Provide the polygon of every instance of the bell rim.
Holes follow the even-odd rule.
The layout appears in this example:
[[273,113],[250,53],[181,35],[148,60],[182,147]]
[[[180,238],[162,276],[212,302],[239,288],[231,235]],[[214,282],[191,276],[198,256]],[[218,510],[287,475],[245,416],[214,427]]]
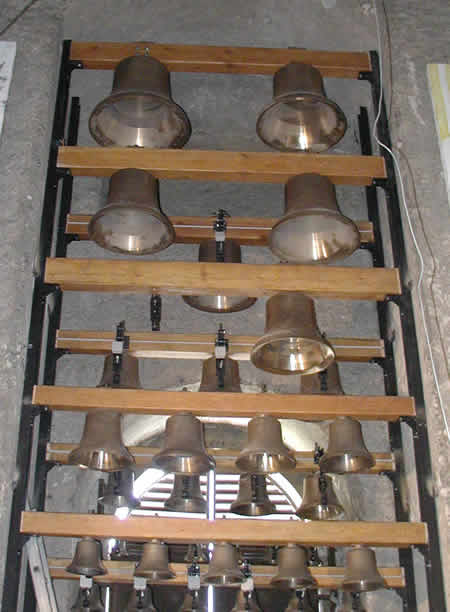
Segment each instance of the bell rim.
[[205,574],[202,580],[203,584],[221,585],[225,585],[242,584],[246,580],[244,575],[233,569],[229,574],[221,575],[214,575],[208,576],[208,574]]
[[[195,453],[187,451],[183,449],[167,449],[154,456],[152,462],[152,466],[161,469],[167,473],[181,474],[186,475],[194,475],[203,474],[214,468],[216,464],[214,458],[203,453]],[[180,471],[177,466],[170,465],[164,466],[164,463],[168,463],[174,461],[179,460],[181,455],[185,461],[186,459],[197,460],[195,463],[196,466],[195,471]]]
[[[235,463],[240,472],[244,473],[249,473],[257,475],[261,475],[271,473],[276,473],[295,469],[296,463],[296,459],[292,454],[281,455],[278,451],[272,452],[268,449],[264,452],[247,451],[243,453],[237,458]],[[266,470],[262,470],[260,467],[261,457],[266,455],[269,455],[273,457],[277,456],[278,465],[278,469]],[[249,459],[253,455],[255,459]]]
[[[122,495],[117,495],[107,494],[98,498],[98,502],[99,502],[103,505],[112,506],[116,505],[119,507],[125,506],[132,509],[135,509],[140,506],[140,501],[135,498],[128,498]],[[124,503],[118,503],[122,501]]]
[[[85,451],[81,449],[75,449],[68,455],[68,465],[76,465],[81,468],[104,472],[111,472],[120,471],[125,468],[134,465],[135,461],[131,454],[126,449],[127,456],[122,456],[121,458],[117,458],[117,456],[113,455],[115,458],[114,462],[103,462],[106,463],[111,464],[111,467],[98,467],[93,460],[93,455],[102,449],[97,449],[90,451]],[[86,453],[88,453],[88,458],[86,457]]]
[[344,580],[339,587],[342,590],[346,592],[370,592],[387,588],[384,579],[380,577],[382,579],[374,580]]
[[144,90],[127,90],[125,91],[112,93],[97,103],[90,115],[88,123],[90,133],[93,139],[100,145],[105,147],[118,146],[135,146],[137,145],[121,144],[112,140],[103,133],[97,126],[97,118],[104,109],[127,97],[144,96],[155,99],[169,107],[181,120],[184,130],[170,143],[163,147],[138,147],[141,148],[183,148],[190,138],[192,134],[192,128],[190,120],[185,110],[170,98],[162,96],[153,92]]
[[[204,312],[215,313],[229,313],[242,311],[252,306],[257,300],[257,298],[245,297],[238,301],[231,308],[214,308],[201,304],[202,298],[215,297],[213,296],[209,296],[183,295],[183,300],[191,307]],[[235,299],[238,300],[239,296],[226,296],[231,300]]]
[[[206,500],[194,499],[196,500],[182,500],[181,505],[179,502],[171,504],[167,499],[164,504],[164,509],[171,511],[180,512],[201,513],[205,513],[207,509],[207,504]],[[183,501],[189,502],[183,505]],[[194,509],[187,509],[191,507]]]
[[325,473],[339,474],[354,473],[358,473],[366,471],[375,465],[375,459],[369,452],[369,455],[362,454],[354,457],[355,461],[354,462],[355,464],[359,463],[363,464],[359,467],[354,469],[344,469],[339,467],[343,462],[342,460],[345,454],[351,455],[351,450],[347,453],[342,453],[342,455],[337,457],[330,457],[328,458],[326,453],[324,454],[319,463],[320,469]]
[[176,574],[169,569],[163,569],[157,570],[159,569],[149,570],[139,570],[137,567],[134,572],[134,576],[139,577],[144,577],[150,580],[156,581],[161,580],[170,580],[175,578]]
[[271,580],[270,584],[278,588],[285,589],[300,589],[313,587],[316,583],[315,579],[312,576],[310,577],[297,578],[297,577],[286,578],[275,576]]
[[[241,502],[233,502],[230,506],[230,512],[240,515],[247,516],[263,516],[277,513],[276,510],[275,504],[269,501],[260,503],[256,502],[247,502],[249,503]],[[246,508],[250,511],[245,511]],[[256,512],[251,511],[256,509]]]
[[65,571],[69,573],[79,575],[83,575],[89,577],[104,575],[107,573],[106,568],[99,568],[92,572],[92,568],[79,566],[81,570],[75,570],[75,565],[74,567],[72,563],[66,567]]
[[[316,511],[317,505],[309,507],[305,507],[303,510],[301,507],[296,511],[296,515],[303,519],[314,520],[336,520],[344,514],[344,510],[342,506],[335,504],[329,504],[325,507],[329,509],[326,517],[321,518]],[[319,507],[323,508],[324,506],[320,503]]]

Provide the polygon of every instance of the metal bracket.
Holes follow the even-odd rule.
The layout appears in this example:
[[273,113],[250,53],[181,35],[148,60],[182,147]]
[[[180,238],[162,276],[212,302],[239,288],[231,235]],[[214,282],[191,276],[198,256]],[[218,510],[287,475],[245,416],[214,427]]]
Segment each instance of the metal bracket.
[[387,189],[389,188],[389,183],[388,179],[384,178],[374,178],[372,181],[372,185],[386,190]]
[[373,79],[373,71],[361,71],[358,75],[358,80],[364,80],[369,82],[372,83]]
[[318,443],[315,443],[314,451],[313,460],[315,464],[319,464],[320,460],[324,454],[324,448],[320,447]]
[[319,371],[320,391],[321,392],[327,392],[328,390],[328,370],[324,370],[320,372]]
[[227,225],[226,217],[230,217],[229,213],[223,209],[218,209],[214,214],[217,216],[213,224],[213,228],[215,236],[216,246],[216,262],[224,262],[224,248],[226,235]]
[[228,352],[229,346],[229,342],[226,336],[226,331],[221,323],[217,332],[215,344],[216,370],[217,379],[217,383],[218,389],[223,389],[225,385],[225,358]]
[[160,331],[160,327],[162,312],[162,300],[160,294],[152,294],[150,301],[150,315],[151,321],[152,331]]
[[120,386],[120,379],[122,364],[122,356],[124,350],[128,350],[129,346],[129,336],[125,335],[125,321],[123,320],[117,325],[116,330],[116,337],[112,344],[113,362],[113,386]]
[[67,65],[66,63],[67,70],[71,72],[72,71],[76,69],[84,69],[84,65],[82,61],[76,60],[68,60]]

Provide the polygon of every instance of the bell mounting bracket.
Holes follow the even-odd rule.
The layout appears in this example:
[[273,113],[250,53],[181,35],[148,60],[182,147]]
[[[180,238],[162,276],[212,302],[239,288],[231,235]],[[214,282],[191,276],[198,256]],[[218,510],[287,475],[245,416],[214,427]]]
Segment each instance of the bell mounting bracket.
[[315,464],[319,464],[320,460],[324,454],[324,448],[320,447],[318,443],[315,443],[313,460]]
[[225,385],[225,358],[228,352],[229,345],[229,341],[226,337],[226,331],[221,323],[217,332],[215,344],[216,370],[218,388],[219,390],[224,389]]
[[224,252],[224,248],[226,236],[227,224],[226,218],[231,216],[225,209],[219,209],[214,213],[216,217],[213,224],[213,229],[215,237],[216,245],[216,262],[224,262],[225,258]]
[[125,321],[121,321],[116,327],[116,336],[112,343],[113,365],[112,363],[113,371],[113,386],[117,386],[120,385],[120,380],[122,365],[122,360],[123,352],[129,348],[129,336],[125,335]]
[[162,297],[158,294],[152,294],[150,301],[150,317],[151,321],[152,331],[160,331],[160,327],[162,312]]
[[188,581],[188,589],[195,593],[199,591],[201,585],[200,582],[200,567],[197,561],[198,557],[198,552],[196,548],[194,559],[191,564],[187,569]]
[[320,372],[319,371],[320,391],[323,392],[327,392],[328,390],[328,372],[326,369]]

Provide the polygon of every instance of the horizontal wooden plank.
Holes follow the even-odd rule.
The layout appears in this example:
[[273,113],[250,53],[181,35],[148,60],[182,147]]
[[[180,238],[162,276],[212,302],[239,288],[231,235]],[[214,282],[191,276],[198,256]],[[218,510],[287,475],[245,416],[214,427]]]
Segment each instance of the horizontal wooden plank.
[[334,419],[339,416],[349,416],[363,420],[396,420],[401,416],[415,416],[414,399],[406,397],[382,396],[358,396],[344,395],[340,396],[255,393],[216,393],[212,392],[190,393],[172,391],[46,386],[34,386],[33,404],[45,406],[53,410],[74,411],[95,411],[110,410],[134,414],[174,415],[187,410],[198,416],[207,416],[254,417],[261,414],[269,414],[281,419],[318,420]]
[[83,62],[83,68],[113,70],[121,60],[127,57],[146,52],[166,65],[171,72],[193,72],[243,74],[272,74],[285,65],[293,61],[312,64],[321,71],[323,76],[349,78],[358,78],[359,73],[371,70],[369,55],[363,52],[346,52],[297,49],[198,45],[164,44],[149,42],[132,42],[128,43],[112,42],[84,42],[72,41],[70,56],[72,60]]
[[[223,474],[233,474],[238,473],[235,465],[235,461],[239,453],[237,449],[225,449],[209,448],[207,452],[215,458],[217,472]],[[77,446],[73,444],[53,442],[47,445],[47,449],[46,460],[66,465],[69,453]],[[366,474],[378,474],[386,472],[395,471],[395,461],[393,453],[377,453],[373,453],[376,462],[374,467],[369,470]],[[318,467],[314,460],[314,451],[296,451],[294,454],[297,462],[296,471],[299,472],[312,473],[318,471]],[[143,447],[135,446],[137,447],[129,447],[129,451],[134,456],[137,466],[150,466],[153,456],[161,450],[159,448]]]
[[374,178],[386,178],[384,158],[373,156],[321,155],[290,153],[256,152],[205,151],[182,149],[165,149],[104,147],[89,147],[61,146],[58,151],[58,168],[69,168],[74,176],[109,176],[117,170],[129,168],[136,168],[150,171],[157,179],[184,179],[206,181],[214,181],[274,183],[286,183],[289,178],[304,173],[316,173],[327,176],[336,184],[370,185]]
[[399,548],[414,545],[424,545],[428,542],[427,528],[424,523],[393,522],[303,521],[286,521],[223,519],[212,521],[200,519],[145,517],[130,517],[124,521],[110,515],[64,513],[22,512],[21,519],[21,533],[59,537],[82,537],[86,536],[102,539],[113,537],[120,540],[145,541],[159,539],[169,543],[202,543],[226,541],[233,544],[264,545],[285,545],[289,543],[295,543],[306,546],[342,546],[361,545]]
[[333,299],[382,300],[389,295],[399,295],[401,291],[398,270],[393,268],[360,268],[305,265],[217,263],[87,259],[60,258],[46,259],[45,281],[50,284],[56,284],[66,291],[118,292],[153,294],[208,295],[243,295],[253,297],[269,296],[279,293],[302,292],[315,297],[325,297]]
[[[227,237],[242,245],[251,246],[267,246],[271,229],[279,219],[275,218],[261,218],[233,217],[227,220]],[[213,223],[215,218],[195,216],[171,216],[169,218],[176,232],[175,242],[185,244],[197,244],[214,237]],[[89,240],[87,228],[92,215],[85,214],[68,214],[66,225],[66,233],[76,235],[79,240]],[[360,234],[362,244],[372,243],[374,241],[373,226],[371,222],[365,221],[356,221]]]
[[[94,578],[95,582],[102,584],[128,584],[133,583],[133,576],[136,564],[128,561],[102,561],[108,573]],[[344,578],[344,567],[311,567],[310,570],[316,581],[319,588],[337,589]],[[275,566],[260,566],[251,564],[252,576],[256,588],[270,588],[270,581],[279,569]],[[79,576],[69,573],[65,569],[70,563],[72,559],[48,558],[50,576],[54,579],[79,580]],[[405,588],[405,578],[403,568],[397,567],[377,568],[385,579],[388,588]],[[187,565],[179,563],[170,563],[170,568],[175,574],[175,578],[170,581],[170,585],[187,586]],[[208,570],[208,565],[201,563],[200,572],[202,577]],[[151,584],[167,584],[167,581],[153,582]]]
[[[129,349],[132,354],[140,358],[169,358],[192,359],[207,359],[214,354],[216,336],[212,334],[170,334],[159,332],[135,332],[126,330],[131,342]],[[111,352],[112,342],[115,338],[115,333],[107,331],[69,330],[57,330],[56,348],[79,354],[94,354],[105,355]],[[384,343],[382,339],[336,338],[328,338],[334,349],[338,361],[346,361],[365,362],[385,356]],[[228,336],[229,344],[229,356],[240,361],[249,361],[251,349],[258,340],[259,336],[248,336],[233,335]]]

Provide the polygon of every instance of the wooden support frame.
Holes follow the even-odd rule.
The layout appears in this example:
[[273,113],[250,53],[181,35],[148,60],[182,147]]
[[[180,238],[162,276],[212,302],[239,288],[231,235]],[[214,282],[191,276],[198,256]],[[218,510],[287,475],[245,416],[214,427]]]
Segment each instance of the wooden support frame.
[[33,404],[44,406],[52,410],[67,411],[101,411],[108,410],[134,414],[174,415],[187,410],[197,416],[223,416],[252,418],[261,414],[268,414],[280,419],[319,420],[333,419],[340,416],[349,416],[362,420],[381,420],[394,421],[401,417],[415,417],[414,402],[413,398],[392,396],[310,395],[255,393],[219,393],[209,392],[195,393],[126,389],[47,386],[34,386]]

